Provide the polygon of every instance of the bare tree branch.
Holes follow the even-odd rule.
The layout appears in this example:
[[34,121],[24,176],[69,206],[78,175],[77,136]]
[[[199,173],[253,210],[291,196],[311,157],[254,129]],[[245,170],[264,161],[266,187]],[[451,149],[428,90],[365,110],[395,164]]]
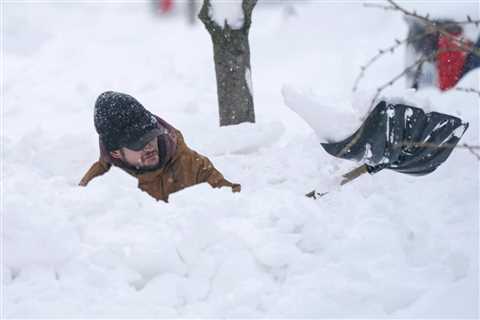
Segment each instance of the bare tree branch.
[[[383,5],[375,3],[364,3],[363,6],[369,8],[376,8],[383,9],[387,11],[398,11],[397,7],[391,6]],[[471,24],[475,24],[478,27],[480,24],[480,20],[474,20],[468,15],[466,15],[466,20],[464,21],[455,21],[454,24],[459,25]],[[447,27],[450,24],[446,23]]]
[[[441,34],[453,41],[459,48],[466,52],[472,53],[480,57],[480,50],[469,45],[462,39],[456,37],[452,35],[442,27],[437,24],[431,20],[428,16],[421,16],[415,12],[411,12],[398,5],[395,1],[391,0],[385,0],[393,6],[395,10],[401,11],[404,15],[416,18],[424,22],[431,27],[437,31]],[[472,20],[473,21],[468,23],[472,23],[478,24],[478,20],[476,23]]]
[[478,146],[473,146],[475,147],[469,146],[465,144],[465,148],[467,148],[480,162],[480,154],[474,151],[476,149],[478,149]]
[[375,3],[364,3],[363,6],[369,8],[378,8],[386,10],[396,11],[396,9],[392,6],[383,5]]
[[[480,50],[466,43],[463,39],[458,39],[444,29],[450,25],[467,24],[474,24],[478,26],[480,20],[474,20],[467,15],[467,21],[455,22],[444,22],[441,27],[439,23],[432,21],[428,15],[424,16],[419,15],[415,11],[411,12],[401,7],[394,0],[385,0],[391,5],[371,4],[364,4],[365,7],[372,7],[387,10],[399,11],[405,15],[423,21],[427,27],[425,32],[413,37],[408,37],[402,41],[395,39],[396,43],[388,48],[382,49],[364,65],[361,66],[361,70],[354,83],[352,90],[353,92],[357,91],[360,82],[364,77],[366,72],[369,67],[383,56],[389,52],[394,53],[397,48],[405,44],[413,43],[431,34],[438,33],[444,35],[454,42],[459,47],[439,50],[436,50],[430,55],[422,57],[406,68],[400,73],[387,82],[376,89],[375,95],[372,99],[370,109],[372,109],[376,101],[385,88],[389,87],[417,66],[416,74],[420,72],[422,64],[435,58],[435,55],[442,52],[447,52],[462,51],[474,54],[480,56]],[[454,90],[471,93],[476,93],[480,95],[480,91],[470,88],[457,88]]]
[[461,144],[450,144],[446,143],[442,144],[427,143],[423,142],[402,142],[404,143],[400,143],[397,147],[407,146],[408,147],[412,147],[437,148],[447,148],[454,149],[452,148],[466,149],[470,151],[479,161],[480,159],[480,154],[475,151],[476,150],[480,150],[480,146],[475,146],[477,145],[472,146],[468,144],[465,143]]
[[399,144],[395,147],[400,147],[404,146],[413,147],[436,148],[451,148],[449,149],[458,148],[463,149],[463,148],[467,149],[476,150],[480,150],[480,146],[472,146],[464,143],[462,144],[450,144],[448,143],[440,144],[421,142],[403,142]]
[[480,96],[480,91],[472,88],[456,87],[455,86],[454,90],[464,92],[471,93],[475,93]]
[[391,86],[397,81],[404,76],[411,70],[420,65],[428,61],[432,58],[432,55],[428,55],[430,56],[425,56],[419,59],[414,63],[406,68],[400,73],[398,74],[390,80],[376,89],[376,93],[374,97],[373,97],[371,101],[370,110],[373,108],[376,101],[380,95],[383,90],[388,87]]
[[427,31],[418,35],[414,37],[408,37],[402,40],[395,39],[395,44],[387,48],[379,49],[379,52],[373,57],[363,66],[361,66],[361,72],[357,77],[354,84],[352,91],[355,92],[358,88],[359,83],[364,76],[367,69],[375,62],[384,55],[389,52],[393,54],[397,48],[403,45],[420,39],[431,33],[431,31]]

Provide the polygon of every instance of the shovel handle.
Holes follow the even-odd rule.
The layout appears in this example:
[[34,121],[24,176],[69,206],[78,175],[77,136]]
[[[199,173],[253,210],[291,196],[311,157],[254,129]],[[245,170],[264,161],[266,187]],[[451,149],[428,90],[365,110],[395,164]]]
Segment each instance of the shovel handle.
[[342,186],[352,181],[362,175],[369,172],[368,166],[364,164],[365,165],[363,165],[352,170],[342,175],[343,178],[341,182],[340,183]]
[[[343,178],[340,183],[340,187],[352,181],[362,175],[370,172],[369,168],[366,164],[356,168],[342,175]],[[320,193],[313,190],[312,191],[306,194],[305,196],[310,198],[317,199],[317,197],[321,197],[329,193],[327,192]]]

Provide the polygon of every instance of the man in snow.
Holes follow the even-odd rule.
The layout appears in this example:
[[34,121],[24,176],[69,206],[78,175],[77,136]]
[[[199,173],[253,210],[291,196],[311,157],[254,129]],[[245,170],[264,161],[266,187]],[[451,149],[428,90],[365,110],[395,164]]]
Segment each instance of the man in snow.
[[94,163],[79,183],[80,186],[86,186],[90,180],[107,172],[112,165],[118,167],[137,178],[139,188],[158,200],[168,201],[169,194],[199,183],[208,182],[213,188],[231,187],[233,192],[239,192],[242,186],[229,182],[213,165],[209,159],[190,149],[185,143],[181,133],[162,119],[146,110],[136,99],[126,94],[109,91],[101,94],[95,103],[94,122],[96,130],[99,135],[100,159]]

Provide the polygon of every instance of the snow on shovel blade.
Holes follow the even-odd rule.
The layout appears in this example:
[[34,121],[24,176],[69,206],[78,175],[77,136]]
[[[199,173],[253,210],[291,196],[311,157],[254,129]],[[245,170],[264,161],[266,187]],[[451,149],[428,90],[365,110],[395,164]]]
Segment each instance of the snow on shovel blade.
[[358,130],[350,137],[340,142],[322,143],[322,147],[333,156],[341,158],[359,161],[366,164],[368,168],[368,172],[373,173],[385,168],[413,175],[424,175],[433,171],[446,160],[468,127],[468,123],[463,123],[461,119],[445,114],[434,112],[426,113],[419,108],[401,104],[388,104],[384,101],[380,101],[376,106]]

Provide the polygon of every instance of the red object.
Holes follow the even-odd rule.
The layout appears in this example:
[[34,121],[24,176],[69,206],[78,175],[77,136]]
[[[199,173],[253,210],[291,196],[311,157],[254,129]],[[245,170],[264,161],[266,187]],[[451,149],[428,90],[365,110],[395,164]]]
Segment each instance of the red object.
[[[437,63],[436,63],[438,75],[438,86],[443,91],[450,89],[457,83],[461,76],[467,55],[468,53],[459,48],[458,43],[455,39],[459,39],[462,34],[450,34],[455,38],[453,39],[445,36],[445,35],[440,34],[438,44],[438,51],[436,59]],[[467,45],[471,46],[470,41]]]
[[166,13],[172,10],[173,6],[173,0],[159,0],[159,8],[162,13]]

